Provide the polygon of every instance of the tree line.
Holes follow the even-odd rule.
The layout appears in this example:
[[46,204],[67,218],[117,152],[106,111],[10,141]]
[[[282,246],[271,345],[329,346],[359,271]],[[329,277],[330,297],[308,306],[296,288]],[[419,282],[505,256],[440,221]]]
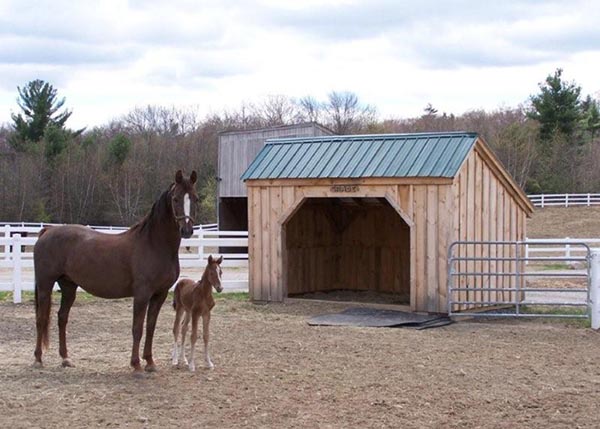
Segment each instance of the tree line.
[[598,192],[600,188],[600,123],[599,102],[590,96],[583,97],[579,85],[563,80],[562,70],[558,69],[544,80],[525,105],[492,111],[476,110],[459,115],[441,113],[429,103],[419,117],[380,119],[375,107],[364,103],[352,92],[331,92],[323,101],[310,96],[298,99],[280,95],[270,96],[258,103],[243,103],[238,108],[200,117],[194,109],[157,106],[139,107],[105,125],[90,129],[72,130],[67,127],[71,111],[65,108],[65,100],[50,83],[39,79],[17,88],[19,113],[12,115],[12,123],[0,128],[0,220],[97,224],[130,225],[140,218],[171,181],[175,170],[198,171],[201,202],[198,222],[207,223],[216,221],[216,180],[218,135],[223,132],[308,122],[318,122],[338,134],[351,134],[457,131],[474,131],[482,135],[520,186],[530,193]]

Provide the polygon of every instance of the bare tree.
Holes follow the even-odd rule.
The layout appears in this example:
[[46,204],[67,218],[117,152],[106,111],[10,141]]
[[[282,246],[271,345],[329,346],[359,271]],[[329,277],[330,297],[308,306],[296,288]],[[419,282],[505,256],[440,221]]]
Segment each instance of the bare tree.
[[323,121],[323,112],[324,108],[323,103],[321,103],[312,96],[305,96],[300,99],[297,103],[299,107],[301,117],[303,121],[307,122],[322,123]]
[[287,125],[298,121],[300,114],[298,110],[297,105],[291,98],[283,95],[270,95],[259,104],[255,106],[255,115],[261,118],[264,127],[265,126]]
[[376,120],[376,111],[374,107],[360,103],[357,95],[351,92],[339,92],[333,91],[328,96],[328,100],[324,108],[326,112],[328,124],[332,130],[338,134],[346,134],[364,131],[367,126]]

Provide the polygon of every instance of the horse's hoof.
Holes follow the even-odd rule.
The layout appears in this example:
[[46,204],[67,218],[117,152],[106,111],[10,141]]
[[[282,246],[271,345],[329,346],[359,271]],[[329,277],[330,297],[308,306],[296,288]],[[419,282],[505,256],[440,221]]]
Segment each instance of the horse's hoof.
[[34,368],[43,368],[43,365],[41,361],[34,361],[33,365],[31,366]]
[[194,372],[195,372],[195,365],[191,364],[188,365],[189,371]]
[[205,365],[205,369],[209,370],[213,370],[214,368],[214,364],[210,363],[210,364]]
[[150,364],[145,366],[145,371],[148,372],[157,372],[158,370],[156,365],[154,364]]
[[62,363],[62,367],[64,368],[71,367],[75,367],[69,359],[63,359]]
[[139,370],[134,370],[133,373],[133,377],[136,379],[143,379],[145,378],[145,374],[141,369]]

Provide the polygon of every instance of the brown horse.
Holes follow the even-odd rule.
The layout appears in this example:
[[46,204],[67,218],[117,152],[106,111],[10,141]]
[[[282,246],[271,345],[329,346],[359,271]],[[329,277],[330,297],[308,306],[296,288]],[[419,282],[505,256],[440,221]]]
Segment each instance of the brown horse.
[[180,270],[178,253],[182,237],[189,238],[193,232],[194,214],[198,199],[194,187],[197,177],[195,170],[187,180],[179,169],[175,176],[175,182],[159,197],[148,214],[139,222],[123,233],[115,235],[101,233],[80,225],[69,225],[52,227],[42,230],[34,248],[36,324],[37,338],[35,353],[35,365],[42,366],[42,348],[48,348],[48,333],[53,283],[58,282],[61,292],[61,302],[58,314],[59,338],[59,349],[63,367],[72,366],[68,356],[66,342],[66,328],[70,309],[76,297],[77,286],[98,297],[109,298],[133,297],[133,322],[132,326],[133,344],[130,362],[136,376],[142,373],[139,351],[145,316],[147,311],[146,333],[143,357],[146,361],[146,371],[156,371],[152,355],[152,343],[158,315],[170,288],[179,276]]
[[[209,333],[210,313],[215,304],[212,294],[212,286],[220,293],[222,289],[221,281],[222,273],[220,265],[224,257],[214,259],[211,254],[208,259],[208,263],[201,278],[198,282],[188,279],[182,279],[177,283],[174,293],[173,307],[177,310],[173,327],[174,343],[172,354],[172,365],[178,365],[179,359],[188,366],[191,371],[195,371],[195,359],[194,354],[197,337],[198,319],[202,315],[205,359],[205,367],[209,369],[215,368],[208,353]],[[192,320],[191,343],[191,350],[189,364],[185,355],[185,336],[190,319]],[[181,329],[181,347],[178,349],[178,338]],[[185,319],[181,322],[181,316],[185,311]]]

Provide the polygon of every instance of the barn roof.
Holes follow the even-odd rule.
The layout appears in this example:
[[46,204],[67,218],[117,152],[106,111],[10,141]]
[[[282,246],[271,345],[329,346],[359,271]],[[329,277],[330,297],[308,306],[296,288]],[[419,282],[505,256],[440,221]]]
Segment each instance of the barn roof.
[[277,139],[268,140],[241,178],[245,180],[252,179],[310,178],[408,177],[430,177],[451,178],[455,176],[477,140],[478,134],[465,132],[445,132],[438,133],[333,136]]

